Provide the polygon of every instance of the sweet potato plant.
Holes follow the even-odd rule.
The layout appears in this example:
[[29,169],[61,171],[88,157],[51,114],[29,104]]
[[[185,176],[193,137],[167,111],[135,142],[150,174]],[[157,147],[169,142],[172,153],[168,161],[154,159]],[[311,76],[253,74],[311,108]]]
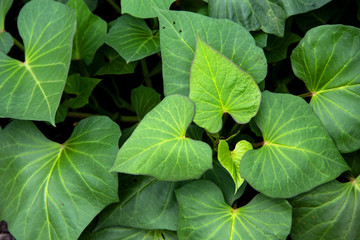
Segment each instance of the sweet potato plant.
[[16,240],[77,239],[99,240],[144,239],[195,239],[226,240],[230,239],[359,240],[360,233],[360,0],[205,0],[30,0],[0,0],[0,220],[7,223],[9,231]]

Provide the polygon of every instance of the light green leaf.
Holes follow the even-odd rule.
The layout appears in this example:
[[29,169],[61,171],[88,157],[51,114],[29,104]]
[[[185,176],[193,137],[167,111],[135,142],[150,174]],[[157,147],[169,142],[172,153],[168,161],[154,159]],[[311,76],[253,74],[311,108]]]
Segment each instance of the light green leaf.
[[212,167],[212,153],[209,145],[203,142],[190,139],[185,136],[186,130],[192,121],[194,114],[194,105],[188,98],[180,95],[173,95],[167,97],[144,117],[131,136],[124,144],[119,151],[118,155],[112,170],[132,174],[149,175],[161,180],[177,181],[182,180],[198,178],[208,169]]
[[161,97],[159,93],[158,93],[152,88],[141,86],[136,88],[131,91],[131,103],[134,108],[137,115],[140,119],[144,118],[145,115],[152,109],[161,101],[160,97]]
[[190,99],[195,103],[196,111],[194,121],[197,125],[205,129],[211,133],[215,133],[220,131],[222,127],[222,117],[224,113],[229,113],[237,123],[248,123],[252,117],[256,115],[260,104],[261,97],[261,93],[256,83],[250,74],[244,71],[223,55],[215,50],[201,39],[198,37],[196,50],[191,68],[190,77]]
[[104,229],[89,235],[84,238],[84,240],[125,240],[123,239],[130,240],[165,240],[163,239],[170,240],[179,240],[175,232],[164,230],[148,230],[132,228],[122,227],[112,227],[110,228]]
[[7,125],[0,137],[0,180],[1,186],[0,209],[0,219],[6,219],[10,231],[16,239],[76,239],[93,218],[107,205],[118,200],[117,193],[117,175],[108,172],[112,164],[118,148],[117,144],[120,134],[119,126],[106,117],[92,117],[79,122],[70,138],[63,144],[50,141],[38,130],[34,124],[28,121],[14,121]]
[[305,194],[299,196],[291,200],[290,201],[294,209],[293,214],[293,225],[291,235],[292,239],[297,240],[307,239],[307,240],[330,239],[360,239],[360,231],[359,227],[360,217],[360,177],[358,177],[351,182],[341,183],[337,181],[333,181],[323,185]]
[[290,45],[300,41],[301,37],[293,33],[289,32],[285,32],[284,38],[280,38],[273,35],[270,35],[267,42],[267,47],[264,48],[266,57],[269,63],[281,61],[281,60],[286,59],[287,55],[287,50]]
[[59,104],[61,96],[66,80],[70,62],[72,46],[72,41],[75,30],[75,16],[72,10],[63,4],[51,1],[43,0],[33,0],[24,6],[20,12],[18,19],[18,24],[19,32],[24,41],[25,49],[25,62],[21,62],[17,60],[10,58],[0,51],[0,106],[0,117],[48,121],[54,124],[56,110]]
[[304,81],[308,89],[313,95],[310,102],[316,114],[320,119],[341,152],[347,153],[360,149],[360,113],[359,109],[360,95],[360,70],[359,66],[360,58],[360,29],[351,26],[335,25],[324,25],[313,29],[309,31],[294,50],[291,56],[291,60],[294,73],[299,78]]
[[194,56],[196,45],[196,39],[198,35],[206,42],[224,55],[251,75],[257,83],[261,82],[265,77],[267,73],[267,63],[262,49],[256,46],[254,39],[248,31],[238,24],[224,19],[215,19],[189,12],[175,11],[159,11],[161,52],[162,56],[163,67],[164,89],[165,95],[170,95],[176,93],[185,95],[189,94],[190,67]]
[[311,108],[304,100],[299,97],[288,94],[278,94],[265,91],[262,95],[262,101],[259,112],[255,117],[255,121],[263,134],[264,144],[260,149],[248,151],[243,157],[240,163],[240,172],[242,177],[254,188],[262,193],[272,197],[288,198],[309,190],[324,183],[332,180],[338,176],[343,172],[349,169],[332,140],[317,117],[313,112]]
[[229,146],[225,140],[220,140],[218,147],[218,159],[222,166],[228,171],[232,178],[235,184],[235,190],[234,192],[236,193],[238,189],[242,184],[245,180],[241,177],[239,168],[240,166],[240,162],[244,154],[248,151],[252,149],[253,149],[252,144],[244,140],[240,141],[236,144],[235,149],[232,151],[229,150]]
[[175,197],[174,190],[178,185],[178,183],[159,181],[151,177],[127,175],[120,175],[119,182],[119,203],[112,204],[101,213],[97,222],[97,225],[94,231],[98,231],[109,227],[124,226],[145,229],[164,229],[176,231],[177,229],[177,219],[178,209]]
[[156,53],[160,51],[160,41],[158,33],[154,34],[152,30],[148,26],[145,21],[146,20],[136,18],[129,15],[123,15],[117,19],[114,25],[110,29],[105,41],[108,45],[112,47],[128,62],[139,60],[146,57]]
[[245,206],[235,209],[225,204],[221,191],[217,188],[215,184],[208,181],[200,180],[195,182],[188,184],[175,191],[179,206],[178,235],[180,239],[190,239],[194,240],[213,239],[231,240],[250,239],[258,240],[265,239],[285,239],[290,232],[292,208],[287,201],[282,199],[271,199],[260,193]]
[[86,64],[90,64],[92,61],[96,52],[100,46],[104,44],[107,31],[107,23],[96,15],[92,14],[83,0],[69,0],[67,5],[75,10],[76,19],[77,23],[77,27],[74,39],[72,55],[72,59],[77,60],[84,60]]
[[176,0],[121,0],[122,13],[128,13],[133,16],[139,18],[152,18],[157,17],[157,14],[156,9],[163,9],[167,10],[171,7],[169,6]]
[[14,44],[11,34],[7,32],[0,32],[0,51],[5,52],[3,53],[8,53],[13,45],[13,42]]

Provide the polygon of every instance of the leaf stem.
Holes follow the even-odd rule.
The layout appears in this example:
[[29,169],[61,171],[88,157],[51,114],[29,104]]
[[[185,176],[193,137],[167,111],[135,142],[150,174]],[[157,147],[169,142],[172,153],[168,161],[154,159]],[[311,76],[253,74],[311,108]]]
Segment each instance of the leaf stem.
[[152,85],[151,80],[149,76],[150,76],[147,64],[145,59],[141,59],[140,61],[143,74],[145,82],[148,87],[152,88]]
[[264,142],[253,143],[252,146],[255,147],[263,146],[265,142],[263,141]]
[[310,92],[306,93],[298,95],[299,97],[303,98],[312,97],[314,94]]
[[21,50],[24,51],[24,45],[16,39],[17,38],[12,37],[15,45]]
[[134,123],[139,122],[139,118],[136,116],[125,116],[121,115],[120,117],[119,115],[119,119],[121,122]]
[[72,118],[78,119],[82,119],[96,115],[94,114],[87,113],[77,112],[68,112],[67,115],[67,117]]
[[123,14],[121,12],[121,8],[112,0],[106,0],[119,14]]

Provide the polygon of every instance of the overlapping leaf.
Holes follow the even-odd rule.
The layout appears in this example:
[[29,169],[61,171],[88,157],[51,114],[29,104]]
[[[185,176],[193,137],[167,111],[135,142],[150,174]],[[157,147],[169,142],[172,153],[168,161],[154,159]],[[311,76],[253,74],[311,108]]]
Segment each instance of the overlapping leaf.
[[146,115],[129,138],[123,145],[119,151],[118,155],[112,170],[115,171],[143,175],[149,175],[161,180],[167,180],[172,181],[199,178],[205,170],[211,168],[212,164],[212,155],[210,147],[204,142],[192,140],[185,136],[186,130],[192,121],[194,114],[194,105],[188,98],[180,95],[173,95],[167,97]]
[[84,60],[89,65],[92,61],[96,52],[101,45],[103,45],[107,31],[107,23],[96,15],[92,14],[83,0],[69,0],[67,5],[75,10],[77,26],[76,32],[74,37],[74,41],[72,55],[72,59],[79,60]]
[[359,66],[360,56],[360,29],[351,26],[335,25],[326,25],[311,29],[304,38],[294,50],[291,56],[293,70],[297,77],[304,81],[308,89],[313,95],[310,103],[318,116],[341,152],[352,152],[360,149],[360,111],[359,107],[360,97],[360,70]]
[[142,229],[164,229],[176,231],[177,229],[177,218],[178,210],[174,192],[175,187],[179,184],[172,182],[159,181],[151,177],[141,176],[124,175],[119,177],[119,194],[120,198],[118,203],[113,204],[106,209],[101,213],[97,222],[97,225],[94,231],[114,227],[124,226]]
[[110,29],[108,34],[106,38],[106,44],[112,47],[128,62],[135,61],[144,58],[160,51],[160,41],[158,33],[154,34],[152,30],[148,26],[144,20],[133,17],[129,15],[123,15],[117,19],[114,25]]
[[323,185],[305,194],[298,196],[290,201],[294,209],[293,216],[293,226],[291,234],[292,239],[296,240],[309,239],[307,240],[328,239],[360,239],[360,231],[359,227],[360,215],[360,176],[350,182],[342,183],[337,181],[333,181]]
[[214,19],[190,12],[174,11],[163,11],[159,10],[160,32],[160,39],[163,64],[164,91],[166,96],[176,93],[185,95],[189,95],[189,77],[190,67],[194,56],[197,36],[199,36],[206,42],[231,60],[252,76],[258,84],[265,78],[267,71],[267,65],[263,50],[256,46],[254,39],[248,31],[238,24],[228,20],[222,19]]
[[194,121],[197,125],[212,133],[220,131],[222,127],[222,117],[224,113],[229,113],[237,123],[247,123],[257,112],[260,104],[261,94],[257,85],[251,75],[241,69],[231,61],[208,45],[202,39],[198,38],[196,50],[190,73],[190,99],[195,103],[196,111]]
[[4,24],[5,18],[5,17],[13,2],[13,0],[8,0],[6,1],[0,1],[0,51],[6,53],[9,51],[13,44],[13,40],[11,36],[8,32],[5,32]]
[[154,89],[147,87],[141,86],[137,88],[136,88],[131,91],[131,103],[135,110],[138,117],[141,119],[154,107],[161,101],[160,98],[161,97],[159,93],[157,93]]
[[7,221],[9,229],[16,239],[76,239],[91,220],[107,205],[118,200],[117,193],[117,175],[108,171],[112,164],[117,152],[120,133],[119,128],[116,124],[106,117],[93,117],[79,122],[72,135],[64,144],[55,143],[47,139],[30,121],[14,121],[5,128],[0,136],[0,181],[1,185],[0,200],[0,218]]
[[4,117],[48,121],[54,124],[55,113],[60,101],[61,95],[66,81],[71,55],[72,45],[72,41],[75,30],[75,16],[72,10],[63,4],[51,1],[43,0],[33,0],[24,6],[19,15],[18,20],[19,32],[24,41],[25,49],[25,62],[21,62],[17,60],[10,58],[0,51],[0,107],[0,117]]
[[163,9],[167,10],[170,6],[175,0],[122,0],[121,3],[122,11],[123,15],[124,13],[128,13],[133,16],[139,18],[152,18],[157,17],[157,14],[156,9]]
[[264,144],[259,150],[251,150],[245,154],[240,163],[240,170],[241,176],[247,180],[249,184],[257,190],[271,197],[291,197],[311,189],[326,182],[331,181],[349,168],[340,154],[336,146],[311,108],[303,99],[292,95],[271,93],[266,91],[262,95],[262,101],[259,112],[255,117],[255,121],[263,134]]
[[268,198],[260,193],[245,206],[235,209],[225,204],[221,192],[214,183],[201,180],[186,185],[175,191],[178,200],[179,208],[178,235],[180,239],[190,239],[194,240],[199,239],[220,239],[224,240],[247,239],[284,239],[290,233],[292,208],[286,200]]

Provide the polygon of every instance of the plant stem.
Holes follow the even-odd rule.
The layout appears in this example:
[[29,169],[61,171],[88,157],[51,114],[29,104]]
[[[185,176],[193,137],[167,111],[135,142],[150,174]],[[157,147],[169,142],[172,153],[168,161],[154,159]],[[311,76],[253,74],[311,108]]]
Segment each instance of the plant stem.
[[132,123],[139,122],[139,118],[136,116],[119,116],[119,120],[122,122]]
[[24,51],[24,47],[22,43],[17,40],[16,38],[12,37],[15,45],[20,49],[23,51]]
[[106,0],[119,14],[123,14],[121,12],[121,8],[112,0]]
[[307,93],[306,93],[298,95],[299,97],[303,98],[312,97],[313,95],[313,93],[309,92]]
[[119,96],[115,96],[110,90],[105,87],[101,85],[99,85],[101,89],[103,89],[112,99],[115,104],[118,108],[123,108],[128,110],[132,112],[134,112],[134,111],[130,104],[124,100]]
[[77,112],[68,112],[67,115],[67,117],[72,118],[78,119],[82,119],[92,116],[94,116],[94,114],[87,113]]
[[146,61],[145,59],[141,59],[140,61],[143,74],[145,82],[148,87],[152,88],[152,84],[150,79],[149,76],[150,75],[149,72]]
[[253,147],[257,147],[265,145],[264,144],[264,142],[258,142],[260,143],[256,143],[252,144]]

